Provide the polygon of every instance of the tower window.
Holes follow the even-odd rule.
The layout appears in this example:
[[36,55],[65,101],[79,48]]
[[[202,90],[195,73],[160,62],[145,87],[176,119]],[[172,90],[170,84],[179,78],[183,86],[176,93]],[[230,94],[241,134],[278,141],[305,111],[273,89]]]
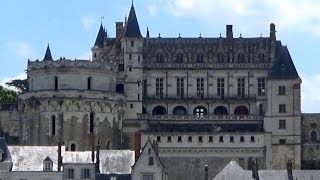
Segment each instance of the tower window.
[[58,77],[56,75],[54,78],[54,87],[56,91],[58,88]]
[[92,77],[88,77],[87,82],[87,89],[90,90],[91,90],[92,82]]
[[90,125],[89,132],[92,133],[94,132],[94,114],[92,111],[90,114],[90,120],[89,125],[90,123],[89,127]]
[[51,135],[53,135],[53,137],[56,133],[55,134],[56,128],[56,119],[55,115],[52,115],[51,122]]

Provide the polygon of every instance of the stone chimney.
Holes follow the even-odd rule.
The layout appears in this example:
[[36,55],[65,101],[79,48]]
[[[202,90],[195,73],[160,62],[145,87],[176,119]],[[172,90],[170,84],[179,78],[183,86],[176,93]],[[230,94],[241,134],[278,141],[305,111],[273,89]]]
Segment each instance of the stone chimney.
[[276,24],[272,23],[270,25],[270,39],[275,41],[276,39],[276,34],[275,25]]
[[121,35],[122,34],[124,29],[123,28],[123,22],[116,22],[116,38],[118,39]]
[[135,161],[139,158],[140,154],[141,144],[141,133],[140,131],[136,131],[135,135],[134,138],[135,136],[134,143],[135,157]]
[[58,142],[58,171],[61,171],[62,163],[62,157],[61,152],[62,154],[61,149],[61,142]]
[[287,170],[288,180],[293,180],[292,167],[292,163],[290,159],[287,164]]
[[234,25],[226,25],[226,35],[227,39],[231,40],[233,37],[233,33],[232,26]]

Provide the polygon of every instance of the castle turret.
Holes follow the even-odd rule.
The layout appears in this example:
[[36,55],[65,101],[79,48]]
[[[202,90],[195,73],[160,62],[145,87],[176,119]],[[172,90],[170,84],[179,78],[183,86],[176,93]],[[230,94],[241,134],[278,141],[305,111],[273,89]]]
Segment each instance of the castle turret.
[[98,60],[102,58],[102,55],[101,55],[103,51],[104,43],[106,36],[106,32],[103,27],[102,23],[101,23],[94,45],[91,50],[92,50],[92,59],[94,60]]
[[53,59],[51,53],[51,51],[48,43],[47,47],[44,58],[42,59],[45,61],[53,61]]

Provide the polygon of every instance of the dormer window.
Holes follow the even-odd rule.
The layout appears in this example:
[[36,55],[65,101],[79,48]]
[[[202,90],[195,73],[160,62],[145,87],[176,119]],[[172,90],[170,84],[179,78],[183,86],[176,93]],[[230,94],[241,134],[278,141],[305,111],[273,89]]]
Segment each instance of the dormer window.
[[163,53],[157,53],[156,58],[156,63],[163,63],[164,62],[164,58]]
[[43,162],[43,171],[53,171],[53,162],[48,156]]
[[204,55],[202,54],[197,54],[197,63],[203,63],[204,61]]
[[178,53],[177,55],[177,59],[176,62],[179,63],[183,63],[183,54],[182,53]]

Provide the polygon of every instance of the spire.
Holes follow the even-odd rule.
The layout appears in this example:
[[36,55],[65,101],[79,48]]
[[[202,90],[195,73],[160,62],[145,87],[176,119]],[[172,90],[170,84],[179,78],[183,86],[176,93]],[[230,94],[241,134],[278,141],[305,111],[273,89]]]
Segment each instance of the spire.
[[53,61],[53,60],[50,49],[49,45],[48,43],[47,47],[44,58],[42,59],[45,61],[49,61],[49,60]]
[[135,10],[133,4],[132,4],[129,15],[126,25],[125,34],[124,32],[124,37],[131,38],[140,38],[142,37],[139,26],[136,15]]
[[106,34],[102,25],[102,23],[101,23],[99,31],[95,42],[94,46],[96,46],[100,48],[104,47],[103,46],[104,41],[105,37],[105,33]]
[[149,32],[149,30],[147,26],[147,30],[146,37],[149,38],[150,37]]

